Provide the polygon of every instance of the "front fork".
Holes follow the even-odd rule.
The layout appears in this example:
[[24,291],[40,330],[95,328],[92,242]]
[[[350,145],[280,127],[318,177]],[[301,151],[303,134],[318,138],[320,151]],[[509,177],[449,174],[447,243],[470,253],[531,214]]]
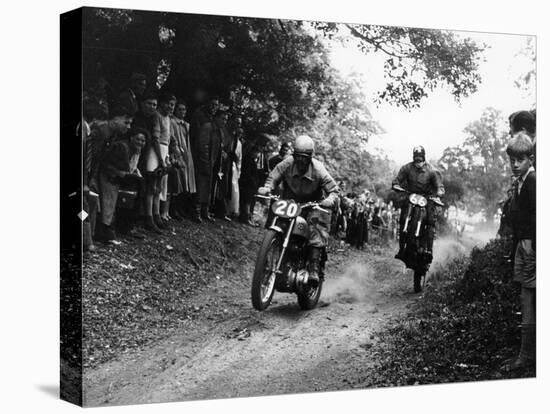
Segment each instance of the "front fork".
[[[284,259],[284,256],[286,252],[293,230],[296,220],[295,218],[290,221],[285,238],[284,238],[280,256],[276,267],[276,273],[278,274],[282,273],[280,269]],[[281,228],[276,226],[276,217],[273,221],[271,228],[272,227],[273,227],[277,229]]]
[[407,207],[407,213],[404,225],[402,230],[403,234],[407,234],[409,231],[408,227],[411,220],[416,223],[416,227],[411,229],[414,233],[414,237],[419,238],[423,223],[426,217],[426,212],[425,208],[418,208],[417,211],[413,211],[413,206],[409,203]]

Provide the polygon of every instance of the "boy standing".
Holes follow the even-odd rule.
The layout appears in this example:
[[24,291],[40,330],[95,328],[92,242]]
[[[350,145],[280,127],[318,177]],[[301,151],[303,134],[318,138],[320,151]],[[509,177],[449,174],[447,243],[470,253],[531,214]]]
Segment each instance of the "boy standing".
[[521,307],[522,311],[521,338],[521,346],[519,354],[515,360],[508,364],[507,368],[512,370],[527,367],[534,366],[536,362],[536,215],[536,175],[533,167],[534,153],[533,143],[527,133],[520,132],[514,135],[506,150],[514,177],[513,194],[511,210],[511,221],[515,243],[514,280],[521,283]]

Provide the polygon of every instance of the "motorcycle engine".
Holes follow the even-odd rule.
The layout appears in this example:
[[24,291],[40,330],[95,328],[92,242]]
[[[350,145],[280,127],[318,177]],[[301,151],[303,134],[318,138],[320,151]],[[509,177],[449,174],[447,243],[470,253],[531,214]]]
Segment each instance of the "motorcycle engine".
[[307,284],[309,277],[309,272],[305,269],[300,269],[297,273],[295,278],[296,286],[298,290],[303,286],[307,285]]

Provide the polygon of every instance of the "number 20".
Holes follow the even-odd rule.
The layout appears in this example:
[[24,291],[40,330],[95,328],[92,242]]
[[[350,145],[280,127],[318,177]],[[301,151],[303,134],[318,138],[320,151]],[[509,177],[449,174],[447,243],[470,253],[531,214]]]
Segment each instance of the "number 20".
[[279,202],[279,203],[275,210],[275,214],[282,216],[286,215],[285,209],[286,210],[288,206],[288,202],[287,202],[283,200]]

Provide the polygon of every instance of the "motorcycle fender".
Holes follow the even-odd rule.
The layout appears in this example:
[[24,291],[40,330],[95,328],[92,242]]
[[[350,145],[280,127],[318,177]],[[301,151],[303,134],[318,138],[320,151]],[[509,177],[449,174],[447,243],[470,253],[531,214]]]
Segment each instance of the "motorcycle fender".
[[277,217],[274,217],[272,221],[270,227],[269,225],[268,229],[275,231],[279,233],[283,233],[284,231],[282,227],[278,225],[277,221]]
[[299,216],[296,218],[296,222],[293,229],[292,234],[293,235],[299,236],[304,238],[307,239],[309,238],[309,226],[307,222],[303,217]]

